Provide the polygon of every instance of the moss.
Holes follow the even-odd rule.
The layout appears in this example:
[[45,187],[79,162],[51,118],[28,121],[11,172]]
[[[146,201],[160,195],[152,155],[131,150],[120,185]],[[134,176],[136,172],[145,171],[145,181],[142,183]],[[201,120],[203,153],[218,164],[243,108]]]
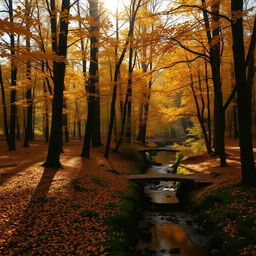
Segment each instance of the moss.
[[107,183],[103,178],[98,176],[93,176],[95,177],[91,177],[92,184],[93,183],[97,185],[104,188],[108,187],[108,184]]
[[[212,255],[218,255],[233,256],[240,255],[241,250],[253,244],[256,244],[255,224],[256,214],[256,208],[253,204],[255,201],[255,188],[247,188],[234,185],[224,187],[214,190],[194,200],[194,210],[199,217],[199,221],[204,224],[206,229],[215,236],[211,240],[211,247],[218,252]],[[250,209],[250,212],[247,210]]]
[[142,200],[142,193],[137,185],[133,184],[130,184],[130,192],[124,195],[122,203],[114,214],[111,214],[105,217],[105,223],[109,228],[109,240],[105,242],[104,246],[107,246],[106,252],[111,256],[131,256],[133,246],[137,243],[137,226],[138,208],[141,204]]
[[83,210],[80,214],[81,217],[94,218],[98,217],[99,215],[96,211],[92,210]]
[[80,183],[77,179],[72,179],[70,182],[71,185],[74,191],[80,191],[78,192],[86,191],[86,190]]

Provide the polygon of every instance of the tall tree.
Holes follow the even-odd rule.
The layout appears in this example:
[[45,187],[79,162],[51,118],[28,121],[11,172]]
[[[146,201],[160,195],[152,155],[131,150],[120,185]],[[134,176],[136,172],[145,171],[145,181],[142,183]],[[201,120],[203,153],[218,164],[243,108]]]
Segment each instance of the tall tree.
[[[83,146],[81,156],[88,157],[90,156],[90,152],[91,142],[93,141],[94,146],[98,146],[101,144],[100,137],[100,113],[99,90],[98,67],[98,48],[99,26],[99,21],[98,2],[97,0],[89,1],[89,13],[91,18],[89,30],[90,36],[90,58],[89,75],[87,89],[88,96],[87,97],[87,103],[88,107],[87,114],[87,121],[86,126]],[[98,140],[94,137],[99,136]]]
[[[26,90],[26,103],[28,104],[27,108],[26,119],[25,128],[24,147],[28,147],[29,146],[29,142],[32,138],[32,111],[33,107],[32,100],[32,91],[31,84],[32,86],[31,79],[31,61],[29,58],[26,62],[26,78],[28,82],[28,87]],[[31,8],[31,4],[32,3],[27,0],[25,2],[25,22],[27,31],[30,31],[30,22]],[[30,37],[26,36],[26,50],[29,54],[31,48]]]
[[68,21],[70,6],[70,0],[62,0],[61,14],[59,20],[59,27],[57,30],[57,11],[55,5],[55,0],[50,0],[50,8],[48,3],[48,7],[50,14],[50,18],[52,38],[52,51],[62,60],[58,61],[54,60],[53,63],[53,76],[54,90],[52,108],[52,118],[50,139],[49,144],[47,158],[43,166],[47,167],[56,168],[61,168],[62,166],[60,162],[60,156],[62,149],[62,133],[60,132],[62,129],[62,123],[63,101],[64,81],[66,64],[65,62],[67,54],[67,43],[68,29],[69,21]]
[[243,0],[231,0],[232,22],[231,26],[232,30],[233,46],[233,54],[234,62],[235,78],[237,89],[237,101],[238,121],[239,131],[240,153],[241,159],[242,177],[241,184],[247,186],[256,186],[256,175],[254,159],[253,152],[252,140],[252,136],[250,124],[251,117],[250,116],[250,89],[247,83],[246,76],[246,71],[245,54],[244,47],[243,14]]
[[131,3],[131,9],[132,11],[129,23],[129,29],[127,37],[121,54],[115,66],[114,81],[111,104],[110,117],[107,140],[106,144],[105,149],[104,157],[108,158],[109,154],[111,141],[115,116],[116,97],[117,95],[117,83],[119,75],[121,65],[123,61],[129,44],[130,38],[132,36],[137,13],[141,5],[142,0],[133,0]]
[[213,2],[212,7],[212,27],[211,29],[208,13],[206,7],[206,1],[202,0],[204,21],[210,52],[209,51],[210,56],[210,60],[214,90],[214,125],[215,139],[214,143],[215,147],[215,153],[219,156],[220,160],[221,166],[226,166],[225,147],[224,139],[225,127],[225,118],[223,104],[223,100],[221,80],[220,71],[220,36],[219,15],[220,1],[218,0]]
[[[16,135],[17,115],[17,107],[15,103],[16,101],[16,90],[15,85],[16,87],[17,73],[17,64],[15,58],[16,51],[15,46],[16,48],[15,42],[15,38],[14,33],[9,33],[10,41],[11,62],[11,86],[14,87],[11,91],[10,100],[10,123],[9,134],[10,138],[9,149],[10,151],[15,150],[16,150]],[[14,23],[13,5],[13,1],[11,0],[5,0],[5,4],[6,4],[9,16],[10,22],[10,23]]]
[[2,72],[2,67],[0,63],[0,82],[2,98],[3,114],[4,133],[6,138],[6,141],[9,148],[10,146],[10,141],[8,125],[8,120],[7,113],[6,100],[4,86]]

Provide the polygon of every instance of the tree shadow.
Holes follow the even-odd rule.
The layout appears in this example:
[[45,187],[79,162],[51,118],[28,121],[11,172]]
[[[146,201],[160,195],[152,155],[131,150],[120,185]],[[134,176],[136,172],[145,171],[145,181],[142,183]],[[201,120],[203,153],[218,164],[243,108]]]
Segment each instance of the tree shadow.
[[[55,175],[58,171],[57,169],[45,168],[42,176],[27,206],[23,212],[22,217],[15,216],[10,222],[14,222],[18,217],[18,223],[14,223],[17,227],[12,236],[5,247],[11,254],[7,255],[22,255],[27,253],[31,248],[35,247],[37,243],[46,238],[43,237],[44,227],[40,224],[38,227],[38,222],[40,222],[40,215],[44,208],[44,204],[54,199],[47,196]],[[40,236],[40,232],[32,232],[40,227],[42,236]]]
[[[0,186],[4,184],[15,175],[20,175],[19,173],[24,171],[25,170],[30,167],[32,167],[38,164],[45,159],[45,155],[47,151],[47,149],[44,144],[43,150],[41,146],[40,148],[40,152],[36,154],[33,152],[23,152],[26,148],[22,148],[18,149],[22,152],[18,152],[16,153],[22,154],[18,157],[13,160],[8,159],[8,154],[11,152],[5,153],[7,154],[5,157],[6,161],[0,164],[6,166],[6,168],[0,168],[1,169],[0,178]],[[31,150],[34,148],[30,147],[29,149]],[[38,147],[43,145],[38,144]],[[33,154],[33,157],[31,157],[31,154]]]

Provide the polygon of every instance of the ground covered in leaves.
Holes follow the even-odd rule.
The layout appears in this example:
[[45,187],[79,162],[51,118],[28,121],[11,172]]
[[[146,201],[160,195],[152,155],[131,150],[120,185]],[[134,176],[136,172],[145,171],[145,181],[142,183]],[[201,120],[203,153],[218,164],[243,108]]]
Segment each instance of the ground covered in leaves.
[[115,211],[117,205],[121,204],[123,193],[127,191],[127,181],[119,173],[128,172],[134,163],[117,154],[111,156],[109,160],[103,159],[103,149],[93,149],[91,159],[80,158],[81,143],[76,141],[67,143],[64,148],[64,154],[62,154],[61,161],[65,168],[60,170],[54,170],[39,166],[46,157],[47,145],[42,142],[32,143],[29,148],[24,148],[19,144],[16,152],[8,152],[2,140],[0,147],[0,186],[0,255],[104,255],[105,246],[101,243],[106,240],[108,234],[104,219],[107,214]]
[[210,157],[205,154],[187,159],[183,163],[191,173],[197,173],[205,175],[212,181],[212,185],[199,190],[196,195],[195,206],[201,222],[207,230],[211,230],[212,237],[211,246],[216,248],[212,251],[212,255],[221,256],[237,256],[241,255],[252,256],[256,256],[256,188],[251,188],[241,187],[239,184],[241,177],[240,161],[238,141],[228,141],[226,149],[228,167],[219,167],[219,159]]
[[[39,165],[46,159],[47,144],[40,142],[32,143],[29,148],[24,148],[19,144],[16,152],[8,152],[5,143],[1,140],[0,148],[0,255],[84,255],[89,256],[106,255],[104,242],[108,237],[108,229],[104,222],[105,216],[115,212],[118,206],[122,203],[123,195],[127,190],[127,180],[120,174],[130,172],[134,167],[134,161],[128,159],[120,154],[113,154],[107,161],[103,156],[103,148],[93,149],[90,159],[84,159],[79,156],[82,147],[81,142],[73,141],[65,145],[61,160],[65,168],[60,170],[46,169]],[[220,248],[213,251],[214,255],[234,256],[239,255],[256,256],[256,188],[243,188],[238,185],[241,177],[238,141],[228,141],[227,146],[227,167],[220,168],[218,159],[205,154],[187,159],[181,163],[188,172],[203,176],[211,180],[213,184],[198,191],[196,197],[196,205],[201,222],[214,234],[213,247]]]

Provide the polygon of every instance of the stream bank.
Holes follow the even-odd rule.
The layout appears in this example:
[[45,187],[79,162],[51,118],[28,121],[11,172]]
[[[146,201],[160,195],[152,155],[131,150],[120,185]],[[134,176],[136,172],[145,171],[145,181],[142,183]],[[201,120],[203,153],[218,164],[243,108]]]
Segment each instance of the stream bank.
[[[134,256],[166,256],[170,255],[191,256],[207,256],[209,255],[206,249],[209,237],[204,234],[204,231],[201,226],[192,215],[187,201],[189,193],[192,190],[191,183],[170,181],[161,181],[159,182],[148,182],[142,186],[144,193],[144,202],[140,210],[139,222],[138,227],[139,240],[136,246]],[[163,174],[168,173],[176,173],[176,169],[174,165],[177,158],[175,151],[160,151],[154,152],[147,155],[153,164],[146,170],[146,174],[159,173]]]

